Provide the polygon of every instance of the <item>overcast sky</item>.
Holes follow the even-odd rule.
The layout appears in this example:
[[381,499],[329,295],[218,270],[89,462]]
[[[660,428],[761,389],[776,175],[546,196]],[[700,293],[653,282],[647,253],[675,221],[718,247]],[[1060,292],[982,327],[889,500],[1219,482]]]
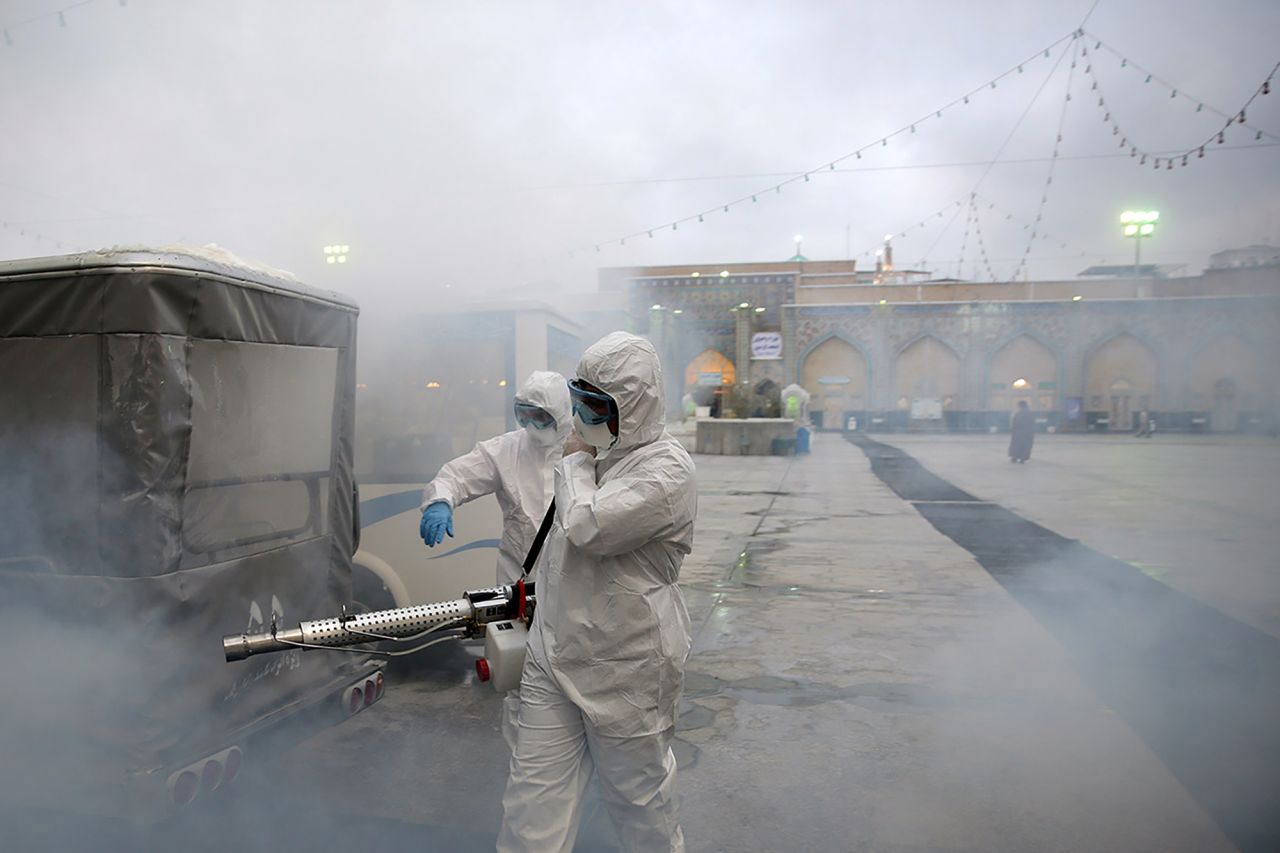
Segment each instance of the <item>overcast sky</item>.
[[[1094,262],[1131,263],[1133,246],[1119,235],[1118,214],[1127,207],[1158,207],[1162,226],[1144,248],[1144,259],[1202,269],[1213,250],[1280,239],[1280,89],[1257,99],[1223,146],[1170,171],[1111,156],[1120,151],[1084,69],[1091,64],[1114,119],[1145,150],[1164,153],[1196,145],[1223,125],[1211,108],[1236,112],[1280,59],[1280,3],[1270,0],[1191,2],[1101,0],[1084,27],[1097,38],[1063,40],[1088,13],[1093,0],[1053,2],[553,2],[262,0],[0,0],[0,128],[0,258],[23,257],[121,244],[212,243],[362,299],[388,295],[430,303],[445,282],[469,294],[553,279],[569,290],[593,286],[597,266],[785,260],[801,232],[804,254],[817,260],[862,255],[892,231],[899,266],[920,263],[942,275],[1009,277],[1018,266],[1038,212],[1043,234],[1028,253],[1031,278],[1070,276]],[[1023,69],[882,146],[879,139],[1025,61]],[[864,155],[773,192],[772,185],[870,144]],[[757,200],[670,230],[670,223],[763,189]],[[1096,45],[1098,39],[1179,88],[1178,97]],[[347,267],[325,267],[321,248],[338,241],[353,247]],[[954,206],[976,189],[986,268],[966,205]],[[652,227],[655,237],[607,242]],[[1060,160],[1050,163],[1061,119]]]

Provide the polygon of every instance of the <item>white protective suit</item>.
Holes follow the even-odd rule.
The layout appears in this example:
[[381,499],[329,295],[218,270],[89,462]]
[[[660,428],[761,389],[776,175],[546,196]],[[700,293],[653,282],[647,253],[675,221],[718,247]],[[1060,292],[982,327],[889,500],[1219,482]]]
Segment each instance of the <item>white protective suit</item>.
[[566,379],[557,372],[534,371],[515,396],[515,401],[537,405],[555,418],[556,441],[544,446],[533,440],[527,429],[521,428],[478,443],[473,450],[445,464],[424,490],[422,509],[438,501],[447,502],[451,509],[476,498],[495,493],[503,515],[503,529],[497,561],[496,584],[512,583],[523,575],[522,565],[553,495],[554,469],[560,458],[564,441],[573,427]]
[[[534,370],[515,396],[515,401],[536,405],[555,418],[555,440],[547,444],[537,443],[530,434],[531,427],[518,429],[478,443],[472,451],[445,464],[424,490],[422,509],[437,501],[446,501],[451,508],[491,493],[496,495],[504,520],[497,561],[496,584],[501,585],[512,583],[523,576],[523,563],[553,496],[554,470],[560,458],[564,441],[573,427],[567,382],[560,373]],[[514,749],[516,720],[520,703],[520,690],[511,690],[504,697],[500,728],[508,746]]]
[[626,851],[684,850],[675,790],[676,761],[670,748],[691,640],[689,616],[677,581],[683,558],[691,549],[696,506],[695,468],[686,450],[664,430],[661,366],[653,347],[640,337],[616,331],[587,349],[576,375],[612,396],[619,407],[619,440],[594,458],[582,451],[567,456],[555,471],[556,522],[537,565],[537,600],[522,678],[517,740],[503,802],[504,819],[497,846],[500,851],[571,851],[576,837],[583,795],[593,770],[599,775],[602,796]]

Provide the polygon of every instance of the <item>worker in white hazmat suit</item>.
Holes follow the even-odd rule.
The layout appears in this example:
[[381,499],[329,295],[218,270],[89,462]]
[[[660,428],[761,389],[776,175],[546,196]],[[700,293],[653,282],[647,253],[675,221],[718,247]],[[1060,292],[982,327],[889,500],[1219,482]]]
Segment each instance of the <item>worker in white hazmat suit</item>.
[[[453,536],[452,514],[455,507],[487,494],[495,494],[504,517],[495,581],[499,585],[513,583],[523,575],[523,563],[553,496],[554,468],[561,458],[563,442],[572,430],[569,394],[565,378],[559,373],[535,370],[514,397],[514,410],[519,429],[479,442],[472,451],[445,464],[424,490],[420,534],[428,547],[435,547],[446,535]],[[510,691],[504,698],[502,729],[509,746],[514,744],[514,726],[519,703],[519,691]]]
[[689,616],[677,581],[683,558],[691,549],[696,506],[695,468],[686,450],[664,430],[662,373],[654,348],[642,338],[615,331],[586,350],[571,384],[575,432],[566,442],[564,459],[555,471],[556,520],[537,565],[537,600],[521,682],[522,699],[498,845],[499,851],[571,851],[576,837],[584,792],[594,770],[623,847],[629,851],[684,850],[675,789],[676,763],[671,748],[685,663],[691,645]]

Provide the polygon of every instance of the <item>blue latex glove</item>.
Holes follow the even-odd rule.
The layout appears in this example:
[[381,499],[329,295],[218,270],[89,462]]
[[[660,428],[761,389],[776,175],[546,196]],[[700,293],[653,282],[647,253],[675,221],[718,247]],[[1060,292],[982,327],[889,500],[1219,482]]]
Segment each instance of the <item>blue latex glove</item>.
[[446,532],[452,538],[454,534],[451,506],[444,502],[436,502],[429,505],[423,512],[420,524],[420,535],[427,547],[433,547],[442,541]]

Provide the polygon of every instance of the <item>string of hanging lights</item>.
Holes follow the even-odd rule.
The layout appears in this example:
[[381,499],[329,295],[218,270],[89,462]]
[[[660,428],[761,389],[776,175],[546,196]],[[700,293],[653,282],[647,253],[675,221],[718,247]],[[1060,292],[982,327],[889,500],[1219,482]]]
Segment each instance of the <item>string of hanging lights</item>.
[[1040,199],[1033,221],[1024,226],[1029,232],[1029,236],[1018,263],[1008,281],[1016,281],[1026,268],[1029,257],[1038,236],[1060,152],[1067,111],[1072,99],[1072,86],[1074,82],[1075,72],[1080,56],[1080,46],[1078,41],[1075,46],[1067,77],[1067,83],[1059,116],[1055,140],[1053,144],[1052,153]]
[[[96,0],[77,0],[79,1],[25,19],[0,26],[0,34],[2,34],[4,44],[8,47],[13,47],[15,43],[14,32],[22,28],[31,26],[46,21],[57,21],[59,28],[66,28],[68,24],[67,13],[96,2]],[[127,0],[117,0],[118,5],[122,7],[127,6]]]
[[[1199,113],[1207,111],[1223,119],[1223,130],[1230,129],[1233,124],[1242,126],[1254,132],[1255,141],[1261,140],[1264,136],[1280,142],[1280,136],[1247,122],[1249,107],[1257,97],[1270,94],[1273,79],[1280,69],[1280,63],[1276,64],[1239,109],[1228,113],[1190,94],[1186,90],[1148,70],[1093,34],[1085,31],[1089,40],[1094,42],[1094,60],[1101,51],[1109,53],[1120,62],[1118,67],[1131,70],[1144,78],[1144,86],[1153,83],[1169,92],[1169,100],[1182,100],[1195,104],[1195,111]],[[1096,72],[1091,63],[1087,70],[1097,83]],[[1201,146],[1194,146],[1186,151],[1195,153]],[[1215,140],[1219,134],[1215,133],[1209,140]]]
[[975,230],[979,253],[980,258],[986,271],[987,276],[993,283],[999,280],[992,266],[990,256],[986,248],[985,237],[981,225],[981,221],[980,214],[975,203],[971,199],[971,204]]
[[956,271],[955,278],[959,279],[963,278],[963,267],[965,260],[969,237],[973,224],[973,209],[972,200],[973,196],[971,195],[969,204],[965,206],[965,210],[966,214],[964,228],[960,245],[959,254],[956,263]]
[[999,83],[1009,77],[1023,74],[1026,66],[1039,59],[1049,59],[1058,47],[1077,38],[1079,33],[1073,30],[1030,56],[987,81],[884,136],[808,170],[793,174],[783,180],[737,198],[663,224],[585,246],[571,251],[570,256],[593,250],[597,253],[607,246],[625,246],[628,240],[651,239],[657,234],[667,231],[678,231],[680,225],[705,222],[708,217],[727,212],[738,206],[758,203],[762,197],[780,194],[783,188],[793,184],[810,182],[813,176],[833,171],[843,162],[851,160],[862,160],[865,154],[887,147],[890,140],[900,136],[916,134],[919,126],[942,119],[944,114],[951,109],[969,104],[972,98],[997,89]]
[[1110,127],[1112,136],[1118,139],[1119,148],[1128,150],[1130,158],[1144,166],[1150,159],[1155,169],[1173,170],[1174,166],[1185,167],[1194,159],[1203,159],[1208,148],[1225,144],[1229,132],[1243,127],[1253,131],[1253,141],[1259,141],[1265,136],[1275,139],[1280,138],[1247,122],[1248,109],[1258,97],[1269,94],[1273,78],[1280,69],[1280,63],[1276,64],[1264,80],[1255,88],[1239,110],[1229,114],[1188,95],[1173,84],[1161,79],[1094,37],[1090,36],[1095,42],[1095,58],[1100,49],[1105,49],[1120,60],[1120,67],[1132,69],[1145,76],[1144,85],[1155,82],[1170,92],[1169,100],[1184,99],[1196,104],[1196,114],[1207,110],[1225,120],[1223,126],[1211,133],[1199,143],[1183,149],[1175,149],[1171,156],[1168,151],[1155,152],[1136,144],[1132,133],[1124,130],[1109,107],[1094,61],[1087,62],[1085,70],[1092,80],[1091,91],[1097,94],[1096,107],[1102,115],[1102,121]]

